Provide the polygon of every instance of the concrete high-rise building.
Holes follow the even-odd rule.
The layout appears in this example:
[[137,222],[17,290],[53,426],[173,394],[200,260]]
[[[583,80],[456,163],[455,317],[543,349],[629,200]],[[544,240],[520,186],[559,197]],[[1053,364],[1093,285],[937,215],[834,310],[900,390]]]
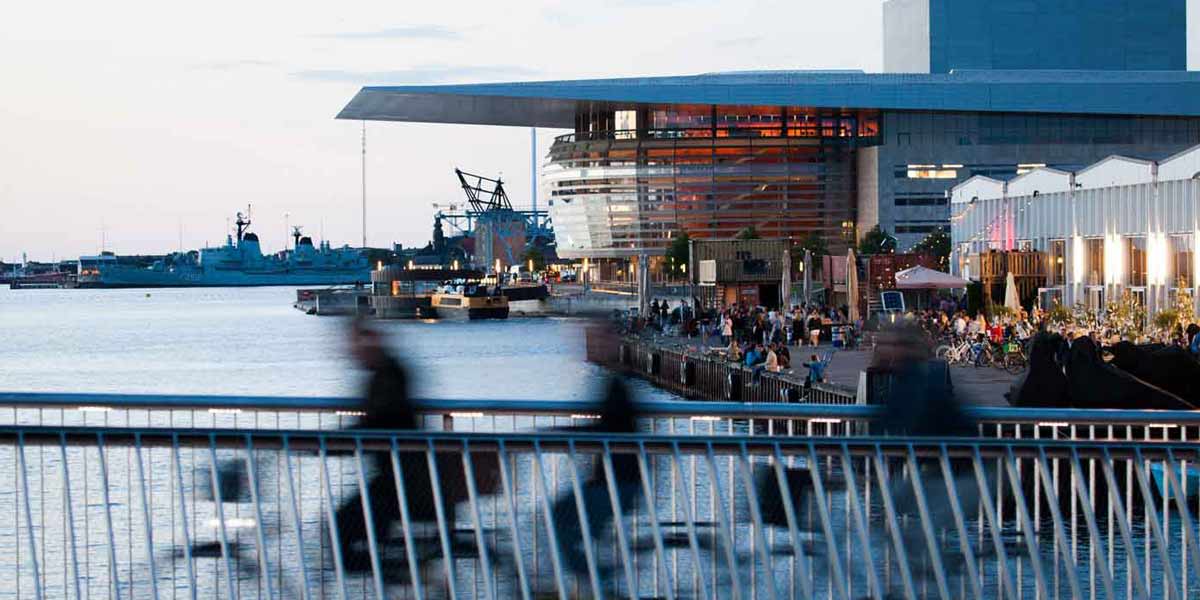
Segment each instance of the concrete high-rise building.
[[954,0],[889,0],[884,3],[884,71],[900,73],[947,73],[957,70],[1186,70],[1186,0],[1005,0],[990,2]]

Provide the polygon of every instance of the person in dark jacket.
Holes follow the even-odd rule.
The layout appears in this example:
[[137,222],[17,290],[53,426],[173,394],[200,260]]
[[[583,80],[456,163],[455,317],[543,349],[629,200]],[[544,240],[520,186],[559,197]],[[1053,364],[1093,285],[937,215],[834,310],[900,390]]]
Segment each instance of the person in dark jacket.
[[[409,392],[409,380],[406,370],[387,350],[382,335],[356,320],[351,333],[351,352],[356,360],[370,375],[360,409],[364,414],[354,428],[372,430],[414,430],[420,428],[420,421]],[[386,555],[392,528],[402,520],[393,465],[388,452],[368,452],[364,456],[368,471],[375,472],[366,485],[372,515],[374,535],[381,558]],[[431,524],[438,520],[432,487],[435,483],[430,471],[426,451],[402,451],[398,454],[410,524]],[[344,501],[336,511],[337,532],[345,568],[349,572],[370,572],[371,565],[362,495],[360,490]],[[454,506],[466,496],[465,480],[461,465],[461,454],[438,453],[436,459],[438,470],[436,483],[441,491],[443,513],[448,523],[455,523]],[[429,559],[439,544],[432,540],[422,546],[418,560]],[[408,569],[393,565],[383,565],[388,576],[405,576]]]
[[[873,368],[891,380],[884,396],[885,409],[882,424],[887,434],[895,436],[952,438],[978,436],[977,425],[955,396],[945,361],[930,360],[929,345],[921,331],[914,327],[898,327],[878,334]],[[930,579],[928,554],[922,524],[927,514],[929,528],[939,535],[954,528],[955,519],[944,475],[937,460],[921,459],[916,473],[906,469],[891,481],[890,493],[897,513],[910,517],[899,532],[906,547],[913,550],[908,558],[915,574]],[[974,514],[978,507],[979,497],[972,463],[969,459],[950,458],[949,463],[957,500],[965,514]],[[914,491],[913,478],[919,474],[925,491],[924,510],[920,508]],[[950,561],[950,553],[941,556],[943,561]],[[985,480],[991,477],[985,472]]]
[[[581,486],[582,498],[588,530],[593,539],[597,539],[614,521],[616,513],[610,499],[609,486],[613,485],[621,515],[627,515],[640,497],[640,483],[641,473],[637,456],[631,453],[613,452],[611,456],[613,481],[608,481],[601,454],[592,460],[591,474]],[[570,429],[576,432],[614,433],[637,433],[637,410],[627,383],[621,376],[610,378],[601,402],[594,409],[600,416],[592,425]],[[552,510],[556,533],[565,566],[578,576],[587,572],[582,525],[573,491],[568,491],[555,500]],[[610,581],[611,565],[598,565],[602,581]]]

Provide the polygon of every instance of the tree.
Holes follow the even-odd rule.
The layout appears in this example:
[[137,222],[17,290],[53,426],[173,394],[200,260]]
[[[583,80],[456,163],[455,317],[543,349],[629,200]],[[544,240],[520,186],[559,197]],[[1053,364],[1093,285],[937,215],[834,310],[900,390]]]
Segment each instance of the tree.
[[948,270],[951,247],[950,237],[944,228],[938,227],[913,247],[912,252],[931,255],[935,258],[940,269],[944,271]]
[[753,240],[761,238],[754,226],[750,226],[741,230],[735,235],[735,239],[742,240]]
[[794,272],[800,272],[800,266],[803,262],[806,250],[811,254],[812,262],[812,267],[816,272],[821,269],[822,262],[821,257],[829,255],[828,245],[824,237],[816,233],[810,233],[800,240],[797,244],[792,246],[791,250],[792,262],[792,268]]
[[1118,300],[1107,305],[1103,322],[1106,327],[1116,332],[1122,340],[1128,340],[1136,343],[1140,342],[1145,333],[1146,317],[1146,309],[1132,294],[1129,290],[1124,290]]
[[672,275],[682,275],[686,273],[686,266],[689,262],[690,258],[689,237],[687,233],[683,233],[673,238],[666,252],[666,271]]
[[863,255],[868,255],[894,253],[896,249],[897,243],[896,239],[877,225],[863,236],[859,243],[859,253]]
[[802,257],[805,250],[809,251],[814,258],[829,255],[828,245],[825,237],[813,232],[801,239],[797,246],[794,246],[794,250]]
[[534,245],[525,250],[521,259],[525,266],[527,266],[531,260],[533,264],[533,271],[542,271],[545,267],[545,256],[542,250]]

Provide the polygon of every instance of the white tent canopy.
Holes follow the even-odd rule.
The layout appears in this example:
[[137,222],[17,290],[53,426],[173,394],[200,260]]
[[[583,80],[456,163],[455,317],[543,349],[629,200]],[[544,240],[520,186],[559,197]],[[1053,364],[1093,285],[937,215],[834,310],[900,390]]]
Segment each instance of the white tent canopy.
[[920,266],[910,268],[896,272],[895,276],[898,289],[906,290],[925,289],[955,289],[968,287],[969,282],[965,280],[946,273]]

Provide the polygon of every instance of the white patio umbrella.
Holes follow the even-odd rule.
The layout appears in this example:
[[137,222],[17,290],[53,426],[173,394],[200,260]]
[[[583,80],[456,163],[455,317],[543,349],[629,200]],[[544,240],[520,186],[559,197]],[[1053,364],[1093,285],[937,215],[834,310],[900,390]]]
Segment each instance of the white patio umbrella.
[[637,288],[639,315],[645,318],[649,312],[650,302],[649,267],[648,256],[643,254],[638,256],[637,271]]
[[1011,271],[1007,273],[1004,305],[1015,313],[1021,309],[1014,275]]
[[847,259],[847,272],[846,279],[847,283],[848,305],[849,308],[848,317],[851,322],[857,321],[859,317],[858,294],[858,281],[855,254],[852,248],[848,250]]
[[803,271],[802,275],[803,287],[803,302],[806,306],[810,302],[812,283],[812,256],[810,250],[805,250],[803,261]]
[[783,252],[782,272],[782,276],[780,292],[780,306],[782,310],[787,310],[790,305],[791,295],[791,253],[790,248],[785,248]]

